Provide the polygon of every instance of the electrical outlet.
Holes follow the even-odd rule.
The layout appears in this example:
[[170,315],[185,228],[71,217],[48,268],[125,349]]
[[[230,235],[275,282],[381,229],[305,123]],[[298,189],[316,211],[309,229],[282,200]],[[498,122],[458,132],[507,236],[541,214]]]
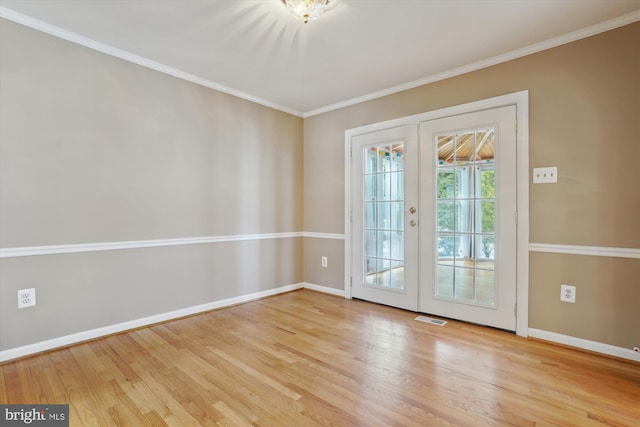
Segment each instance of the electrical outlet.
[[322,256],[321,261],[322,268],[323,267],[327,267],[328,263],[328,260],[326,256]]
[[36,291],[34,287],[29,289],[18,290],[18,308],[23,308],[37,305],[36,304]]
[[533,184],[546,183],[557,183],[557,167],[545,167],[541,168],[533,168]]
[[561,289],[560,300],[566,302],[575,303],[576,301],[576,287],[571,285],[562,284]]

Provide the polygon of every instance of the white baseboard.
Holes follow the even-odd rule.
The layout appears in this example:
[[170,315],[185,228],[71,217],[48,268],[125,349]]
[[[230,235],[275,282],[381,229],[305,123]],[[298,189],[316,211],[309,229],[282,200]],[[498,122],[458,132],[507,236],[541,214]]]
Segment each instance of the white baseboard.
[[306,282],[302,284],[304,288],[333,295],[339,296],[341,297],[345,297],[345,291],[341,289],[339,289],[323,286],[317,285],[310,283],[306,283]]
[[121,323],[59,337],[36,343],[0,351],[0,362],[11,360],[62,347],[141,327],[221,308],[251,301],[303,288],[306,284],[299,283],[268,290],[203,304]]
[[[271,296],[304,288],[337,296],[345,297],[344,290],[304,282],[300,283],[208,303],[134,320],[64,336],[28,345],[0,351],[0,362],[3,362],[78,343],[141,327],[221,308],[252,301]],[[632,350],[597,342],[533,328],[529,328],[527,333],[530,337],[630,360],[640,362],[640,353]]]
[[630,360],[640,362],[640,352],[636,352],[632,350],[598,342],[583,339],[542,330],[532,328],[528,328],[529,337],[530,337],[574,347],[581,349]]

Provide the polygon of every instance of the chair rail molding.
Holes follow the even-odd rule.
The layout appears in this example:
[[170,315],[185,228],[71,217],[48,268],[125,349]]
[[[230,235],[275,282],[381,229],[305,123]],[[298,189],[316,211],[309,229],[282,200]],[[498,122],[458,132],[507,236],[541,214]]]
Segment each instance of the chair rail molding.
[[550,244],[536,243],[529,243],[529,252],[542,252],[564,254],[582,255],[589,256],[614,257],[640,259],[640,249],[632,248],[603,247],[570,245]]
[[29,256],[63,254],[102,251],[170,246],[185,245],[219,243],[241,241],[275,239],[303,237],[303,232],[285,232],[281,233],[248,234],[234,235],[182,238],[147,240],[91,243],[39,246],[6,248],[0,248],[0,258],[11,258]]

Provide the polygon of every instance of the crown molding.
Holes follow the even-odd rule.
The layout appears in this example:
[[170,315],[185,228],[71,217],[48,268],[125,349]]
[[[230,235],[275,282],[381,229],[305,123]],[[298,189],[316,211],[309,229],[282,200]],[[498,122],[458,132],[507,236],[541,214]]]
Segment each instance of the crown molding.
[[604,32],[636,22],[640,20],[640,10],[586,28],[516,50],[484,60],[476,62],[392,87],[330,105],[306,112],[301,117],[306,118],[347,107],[404,91],[471,72],[516,59],[566,44]]

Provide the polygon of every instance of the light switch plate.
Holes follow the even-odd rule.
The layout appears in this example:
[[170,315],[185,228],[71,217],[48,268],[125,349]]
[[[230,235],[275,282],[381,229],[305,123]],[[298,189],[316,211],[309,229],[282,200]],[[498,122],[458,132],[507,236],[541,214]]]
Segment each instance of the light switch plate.
[[533,184],[544,183],[557,183],[557,167],[544,167],[540,168],[533,168]]

